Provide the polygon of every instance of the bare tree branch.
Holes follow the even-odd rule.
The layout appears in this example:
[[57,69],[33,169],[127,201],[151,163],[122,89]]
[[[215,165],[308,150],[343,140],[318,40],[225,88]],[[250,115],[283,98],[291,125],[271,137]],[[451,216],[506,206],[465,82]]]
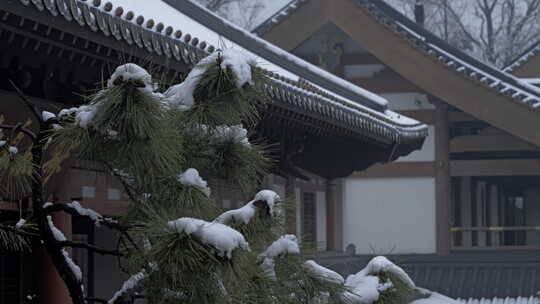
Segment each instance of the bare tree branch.
[[123,254],[117,250],[112,250],[106,249],[99,247],[83,242],[65,241],[58,242],[58,244],[62,247],[67,247],[82,248],[104,255],[122,256]]

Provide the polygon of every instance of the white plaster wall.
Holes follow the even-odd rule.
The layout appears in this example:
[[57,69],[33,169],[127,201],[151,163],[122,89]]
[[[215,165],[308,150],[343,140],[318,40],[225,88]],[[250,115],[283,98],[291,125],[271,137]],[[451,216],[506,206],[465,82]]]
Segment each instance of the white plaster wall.
[[316,194],[316,223],[317,251],[325,251],[327,247],[326,228],[327,213],[326,210],[326,192],[318,191]]
[[428,124],[428,134],[421,149],[413,152],[403,157],[401,157],[395,160],[397,162],[414,162],[431,161],[435,161],[435,131],[434,126]]
[[349,178],[344,181],[344,203],[343,214],[344,248],[351,243],[355,244],[358,254],[385,254],[434,253],[436,249],[435,214],[435,183],[433,177],[421,177],[417,178],[375,178],[371,179],[355,178]]

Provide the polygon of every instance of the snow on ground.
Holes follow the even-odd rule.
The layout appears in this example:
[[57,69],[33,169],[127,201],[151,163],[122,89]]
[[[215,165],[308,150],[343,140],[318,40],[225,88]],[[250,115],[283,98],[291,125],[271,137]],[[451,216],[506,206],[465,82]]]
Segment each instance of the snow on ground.
[[192,186],[195,187],[205,194],[206,196],[210,196],[211,191],[207,184],[207,182],[200,177],[199,173],[196,169],[192,168],[190,168],[178,176],[178,181],[183,184],[188,186]]
[[180,218],[176,220],[168,222],[169,227],[173,228],[179,233],[184,233],[198,238],[201,242],[212,246],[217,250],[219,255],[230,259],[234,250],[239,248],[242,249],[249,250],[249,245],[241,233],[230,227],[216,222],[207,222],[203,220],[192,218]]

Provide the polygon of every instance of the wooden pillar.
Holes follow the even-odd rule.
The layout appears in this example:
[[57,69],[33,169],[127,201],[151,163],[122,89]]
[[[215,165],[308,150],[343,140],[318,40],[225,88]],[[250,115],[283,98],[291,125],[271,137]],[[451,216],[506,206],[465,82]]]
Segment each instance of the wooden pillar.
[[332,180],[328,180],[326,184],[326,193],[327,215],[327,249],[333,251],[343,251],[343,193],[342,180],[336,179]]
[[[462,182],[461,190],[462,189],[461,195],[462,195],[461,199],[462,205],[461,209],[462,211],[462,227],[472,227],[471,210],[471,188],[472,184],[471,177],[466,176],[461,178]],[[472,235],[470,231],[462,232],[462,246],[469,248],[472,246]]]
[[444,102],[434,102],[436,107],[435,116],[435,157],[436,165],[435,184],[436,216],[437,254],[442,255],[448,255],[450,251],[450,183],[449,160],[450,147],[449,140],[449,130],[448,107]]
[[[67,289],[64,283],[52,262],[50,257],[43,246],[40,249],[35,251],[36,258],[39,260],[39,267],[37,274],[39,278],[38,289],[38,298],[40,304],[68,304],[72,303]],[[72,233],[72,228],[71,216],[62,212],[57,212],[53,217],[54,225],[63,232],[67,239],[71,239]],[[71,254],[70,250],[67,251]]]
[[[297,200],[295,190],[295,185],[293,177],[287,177],[285,185],[285,192],[286,198],[291,205],[287,208],[286,213],[285,219],[286,225],[286,232],[290,234],[297,234],[296,228],[297,224],[296,222],[297,212],[296,213],[297,207]],[[296,236],[299,237],[301,236]]]
[[[499,226],[499,221],[498,208],[499,204],[498,189],[498,185],[492,184],[489,189],[489,193],[490,197],[489,201],[490,203],[490,226]],[[492,232],[491,242],[491,246],[497,247],[501,245],[500,240],[500,232]]]

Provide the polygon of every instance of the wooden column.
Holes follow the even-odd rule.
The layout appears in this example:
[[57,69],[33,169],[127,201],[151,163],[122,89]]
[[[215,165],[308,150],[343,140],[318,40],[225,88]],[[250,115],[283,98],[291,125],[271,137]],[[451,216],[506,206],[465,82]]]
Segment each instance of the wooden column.
[[[468,228],[472,227],[471,210],[471,177],[466,176],[461,178],[462,183],[461,190],[462,188],[461,196],[462,194],[461,200],[462,204],[461,208],[462,212],[462,227]],[[462,232],[462,247],[472,247],[472,236],[471,232]]]
[[[38,293],[39,303],[46,304],[68,304],[72,303],[66,287],[64,283],[52,262],[44,247],[39,247],[41,248],[34,253],[39,261],[39,267],[37,274],[39,278],[38,289]],[[67,239],[71,239],[72,233],[72,228],[71,216],[63,212],[57,212],[53,218],[54,225],[63,232]],[[71,254],[71,253],[70,250],[67,251]]]
[[327,249],[333,251],[343,251],[343,193],[342,180],[338,179],[328,180],[326,184],[326,193],[327,215]]
[[437,255],[448,255],[450,251],[450,183],[449,160],[450,145],[449,142],[449,130],[448,105],[442,102],[434,102],[436,107],[435,116],[435,161],[436,165],[435,180],[436,224]]
[[294,184],[294,177],[287,177],[285,185],[285,192],[286,198],[291,205],[287,208],[285,217],[286,227],[286,232],[290,234],[297,234],[296,228],[297,224],[296,222],[297,212],[296,213],[297,207],[297,202]]

